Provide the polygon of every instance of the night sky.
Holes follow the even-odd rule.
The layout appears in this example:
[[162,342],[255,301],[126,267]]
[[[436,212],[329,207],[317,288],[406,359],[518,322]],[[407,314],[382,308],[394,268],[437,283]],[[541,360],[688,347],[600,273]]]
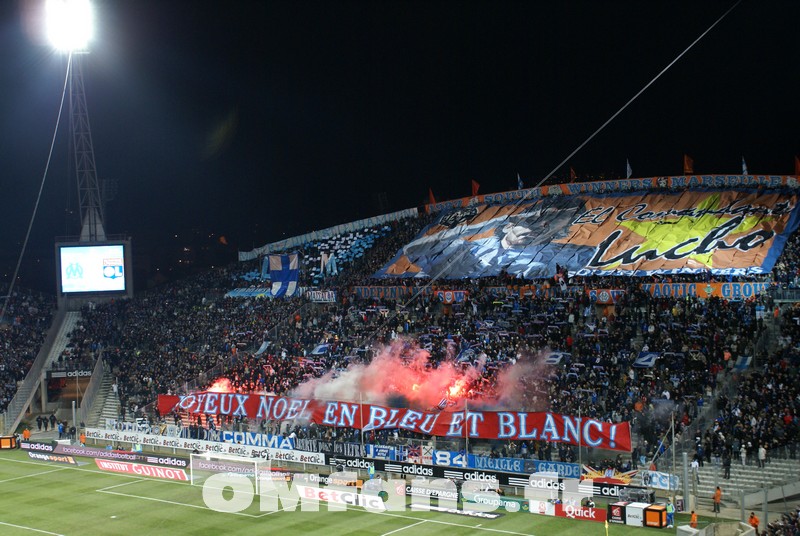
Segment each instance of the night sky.
[[[550,1],[546,2],[228,2],[138,1],[96,3],[98,36],[86,61],[85,83],[99,180],[114,181],[117,195],[107,205],[106,232],[132,236],[140,278],[171,271],[182,247],[192,248],[194,266],[235,260],[236,252],[309,231],[425,203],[429,186],[439,200],[469,195],[471,178],[481,183],[481,193],[515,189],[517,172],[528,186],[537,183],[716,20],[735,2]],[[580,176],[624,175],[627,157],[636,177],[682,174],[682,154],[692,155],[697,173],[740,173],[743,155],[752,174],[793,174],[793,157],[800,152],[800,47],[797,36],[800,2],[745,0],[557,174],[566,178],[570,164]],[[26,231],[45,166],[64,81],[66,60],[37,37],[32,21],[36,3],[1,2],[0,7],[0,171],[0,282],[9,282]],[[69,148],[69,121],[64,115],[21,275],[20,285],[54,291],[54,237],[77,234],[75,179]]]

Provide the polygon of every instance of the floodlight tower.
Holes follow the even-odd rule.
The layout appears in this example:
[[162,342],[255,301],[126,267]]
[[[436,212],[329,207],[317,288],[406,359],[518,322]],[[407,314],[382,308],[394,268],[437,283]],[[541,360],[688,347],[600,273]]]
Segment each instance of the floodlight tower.
[[81,221],[80,242],[101,242],[106,240],[104,225],[104,208],[96,170],[95,160],[84,85],[83,68],[83,59],[88,53],[88,46],[93,37],[93,10],[89,0],[47,0],[47,29],[50,40],[57,49],[68,53],[70,108],[70,120],[75,167],[77,176],[78,196]]

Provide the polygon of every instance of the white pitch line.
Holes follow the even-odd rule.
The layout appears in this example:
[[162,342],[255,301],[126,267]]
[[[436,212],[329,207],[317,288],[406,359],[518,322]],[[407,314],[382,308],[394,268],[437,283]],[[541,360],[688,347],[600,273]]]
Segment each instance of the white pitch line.
[[[202,506],[156,498],[123,493],[111,491],[95,490],[98,492],[107,494],[139,499],[175,505],[178,506],[184,506],[199,509],[206,510],[210,512],[214,511],[206,506]],[[260,517],[259,515],[249,514],[241,512],[222,512],[247,517],[256,518]]]
[[[534,536],[528,533],[523,533],[505,530],[488,528],[480,526],[462,524],[431,519],[426,519],[425,522],[440,524],[450,526],[493,532],[504,534],[510,534],[520,536]],[[368,513],[375,513],[379,515],[382,515],[407,519],[419,520],[419,518],[411,516],[396,514],[377,512],[369,512],[365,510],[352,510],[354,511]]]
[[96,491],[101,492],[120,487],[129,485],[134,484],[139,482],[148,481],[148,479],[143,478],[139,478],[139,479],[110,486],[100,489],[94,491]]
[[[498,533],[503,534],[509,534],[517,536],[534,536],[533,534],[516,532],[507,530],[482,527],[482,524],[474,525],[469,525],[431,519],[427,519],[421,520],[417,517],[393,513],[369,511],[360,507],[355,508],[348,508],[347,511],[380,515],[423,522],[439,524],[449,526],[465,528]],[[301,498],[298,499],[300,503],[315,504],[319,502]],[[283,510],[281,509],[263,514],[253,517],[261,517],[273,514]],[[265,496],[280,498],[280,495],[269,495],[265,494]]]
[[[123,478],[132,479],[139,481],[144,480],[156,483],[158,482],[182,485],[190,485],[190,483],[185,481],[178,481],[149,478],[142,479],[139,475],[132,475],[121,473],[110,472],[97,469],[91,469],[74,466],[69,466],[61,468],[84,472],[88,472],[98,474]],[[47,462],[37,462],[31,461],[0,458],[0,461],[36,465],[45,465]]]
[[[429,523],[434,523],[443,525],[492,532],[502,534],[509,534],[517,536],[534,536],[529,533],[523,533],[499,529],[490,528],[479,526],[462,524],[438,520],[426,519],[425,521]],[[211,510],[203,506],[194,505],[121,493],[109,491],[102,491],[105,493],[166,503],[191,507],[200,509]],[[63,469],[69,469],[118,477],[122,477],[141,480],[141,477],[97,470],[88,469],[77,467],[66,467]],[[348,511],[368,513],[418,521],[421,518],[406,515],[381,512],[372,512],[362,509],[356,508],[346,510]],[[38,462],[0,458],[0,461],[37,465],[42,465],[42,462]],[[190,485],[186,482],[166,480],[145,479],[150,482],[159,482],[182,485]],[[236,513],[235,514],[253,518],[258,518],[278,512],[269,512],[265,514],[253,515],[254,514]],[[314,502],[301,499],[299,500],[302,502]]]
[[0,461],[10,462],[15,463],[29,464],[36,465],[45,465],[46,463],[47,462],[39,461],[38,462],[34,461],[21,460],[9,459],[0,457]]
[[423,520],[416,523],[385,533],[380,536],[386,536],[408,529],[412,528],[412,527],[420,525],[427,522],[427,520]]
[[3,525],[16,528],[22,529],[50,535],[55,536],[65,536],[60,534],[30,527],[19,525],[14,524],[0,521],[0,525]]
[[11,481],[28,478],[38,476],[64,470],[69,468],[67,467],[62,467],[55,469],[32,474],[24,475],[7,479],[1,480],[0,479],[0,483],[10,482]]

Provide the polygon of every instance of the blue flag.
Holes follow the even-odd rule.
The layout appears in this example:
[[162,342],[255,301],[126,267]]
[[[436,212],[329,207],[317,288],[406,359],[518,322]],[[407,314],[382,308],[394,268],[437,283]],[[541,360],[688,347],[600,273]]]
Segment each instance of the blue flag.
[[550,365],[555,365],[560,364],[563,358],[568,356],[571,357],[570,353],[562,352],[553,352],[544,358],[543,363]]
[[317,345],[311,353],[311,355],[325,355],[329,350],[329,345],[325,343]]
[[294,295],[297,290],[297,283],[299,276],[299,268],[298,253],[293,254],[273,255],[269,255],[270,278],[272,282],[272,293],[273,297],[290,297]]
[[657,359],[661,356],[661,352],[640,352],[638,356],[633,365],[634,367],[641,368],[650,368],[654,366]]

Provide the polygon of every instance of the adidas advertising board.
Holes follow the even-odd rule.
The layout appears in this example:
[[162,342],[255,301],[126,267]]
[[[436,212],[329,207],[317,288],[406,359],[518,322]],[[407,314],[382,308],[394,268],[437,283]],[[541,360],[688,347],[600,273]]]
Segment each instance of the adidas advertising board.
[[362,470],[368,470],[372,467],[374,467],[376,471],[385,471],[384,462],[380,460],[374,460],[361,458],[339,457],[327,456],[327,465],[351,469]]
[[394,462],[392,463],[385,463],[384,466],[386,472],[391,473],[409,475],[415,476],[434,477],[433,466],[428,466],[413,464]]
[[[430,478],[442,478],[460,481],[485,482],[497,485],[510,485],[509,480],[514,478],[507,474],[495,472],[464,469],[456,469],[447,467],[399,462],[393,462],[375,459],[352,458],[343,456],[329,457],[327,465],[336,466],[340,465],[344,468],[368,469],[373,464],[376,471],[383,471],[392,475],[416,476]],[[527,478],[523,479],[527,483]]]
[[614,498],[619,498],[621,490],[644,490],[646,489],[636,486],[629,486],[610,484],[595,483],[592,484],[591,493],[595,496]]
[[44,452],[54,452],[57,444],[54,442],[43,442],[26,440],[22,439],[24,440],[20,440],[19,445],[21,449],[26,450]]

